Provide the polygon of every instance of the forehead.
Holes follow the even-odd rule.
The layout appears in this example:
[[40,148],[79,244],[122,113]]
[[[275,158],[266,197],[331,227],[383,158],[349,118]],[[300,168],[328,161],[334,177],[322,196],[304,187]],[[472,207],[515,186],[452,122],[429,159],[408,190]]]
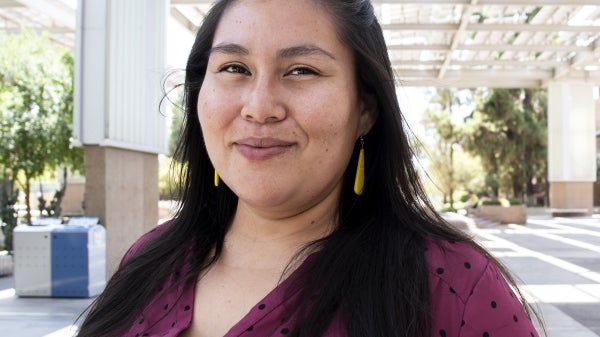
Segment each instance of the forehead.
[[286,44],[293,45],[299,43],[315,43],[319,42],[333,45],[337,44],[343,48],[335,28],[332,18],[322,6],[311,0],[238,0],[232,2],[224,12],[217,26],[213,40],[213,46],[222,42],[230,42],[237,43],[255,41],[265,44]]

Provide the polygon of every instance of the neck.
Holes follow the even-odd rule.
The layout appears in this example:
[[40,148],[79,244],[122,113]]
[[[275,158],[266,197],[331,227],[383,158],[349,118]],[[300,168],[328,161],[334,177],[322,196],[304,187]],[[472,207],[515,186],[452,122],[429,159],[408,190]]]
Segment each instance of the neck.
[[230,228],[226,236],[224,251],[220,262],[232,266],[247,268],[278,270],[282,272],[291,262],[294,266],[298,261],[292,261],[300,250],[309,243],[329,235],[336,225],[336,214],[334,205],[322,203],[305,211],[289,216],[271,216],[263,211],[259,211],[240,201]]

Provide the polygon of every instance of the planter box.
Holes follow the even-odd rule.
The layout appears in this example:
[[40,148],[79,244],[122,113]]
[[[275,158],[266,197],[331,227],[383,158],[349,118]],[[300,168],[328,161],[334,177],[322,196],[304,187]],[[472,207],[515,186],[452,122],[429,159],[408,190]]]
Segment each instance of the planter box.
[[526,209],[525,205],[516,205],[507,207],[498,205],[481,205],[477,207],[477,215],[485,219],[499,222],[505,224],[526,224],[527,220],[527,216]]

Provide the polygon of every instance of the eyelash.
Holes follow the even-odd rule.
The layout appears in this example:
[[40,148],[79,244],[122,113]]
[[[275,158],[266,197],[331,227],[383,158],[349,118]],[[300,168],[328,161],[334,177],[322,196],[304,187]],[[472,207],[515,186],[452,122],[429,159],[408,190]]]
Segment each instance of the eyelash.
[[[294,76],[311,75],[317,75],[317,73],[314,69],[307,67],[299,66],[301,67],[296,67],[291,70],[291,71],[287,73]],[[296,72],[301,72],[300,74],[296,73],[297,74],[293,74]]]
[[241,65],[237,64],[228,64],[230,65],[223,66],[220,70],[220,71],[235,74],[248,74],[249,72],[246,68]]
[[[223,66],[220,70],[221,72],[225,72],[233,74],[251,74],[244,66],[237,64],[230,64]],[[292,68],[286,75],[296,76],[311,75],[317,75],[317,72],[313,69],[308,67],[302,66]]]

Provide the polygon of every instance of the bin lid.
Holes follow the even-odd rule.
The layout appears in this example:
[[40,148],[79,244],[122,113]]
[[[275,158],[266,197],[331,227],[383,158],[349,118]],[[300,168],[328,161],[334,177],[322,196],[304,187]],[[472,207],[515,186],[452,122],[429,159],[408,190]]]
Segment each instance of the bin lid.
[[87,226],[95,225],[99,223],[99,217],[86,216],[82,217],[70,217],[67,223],[68,225]]

